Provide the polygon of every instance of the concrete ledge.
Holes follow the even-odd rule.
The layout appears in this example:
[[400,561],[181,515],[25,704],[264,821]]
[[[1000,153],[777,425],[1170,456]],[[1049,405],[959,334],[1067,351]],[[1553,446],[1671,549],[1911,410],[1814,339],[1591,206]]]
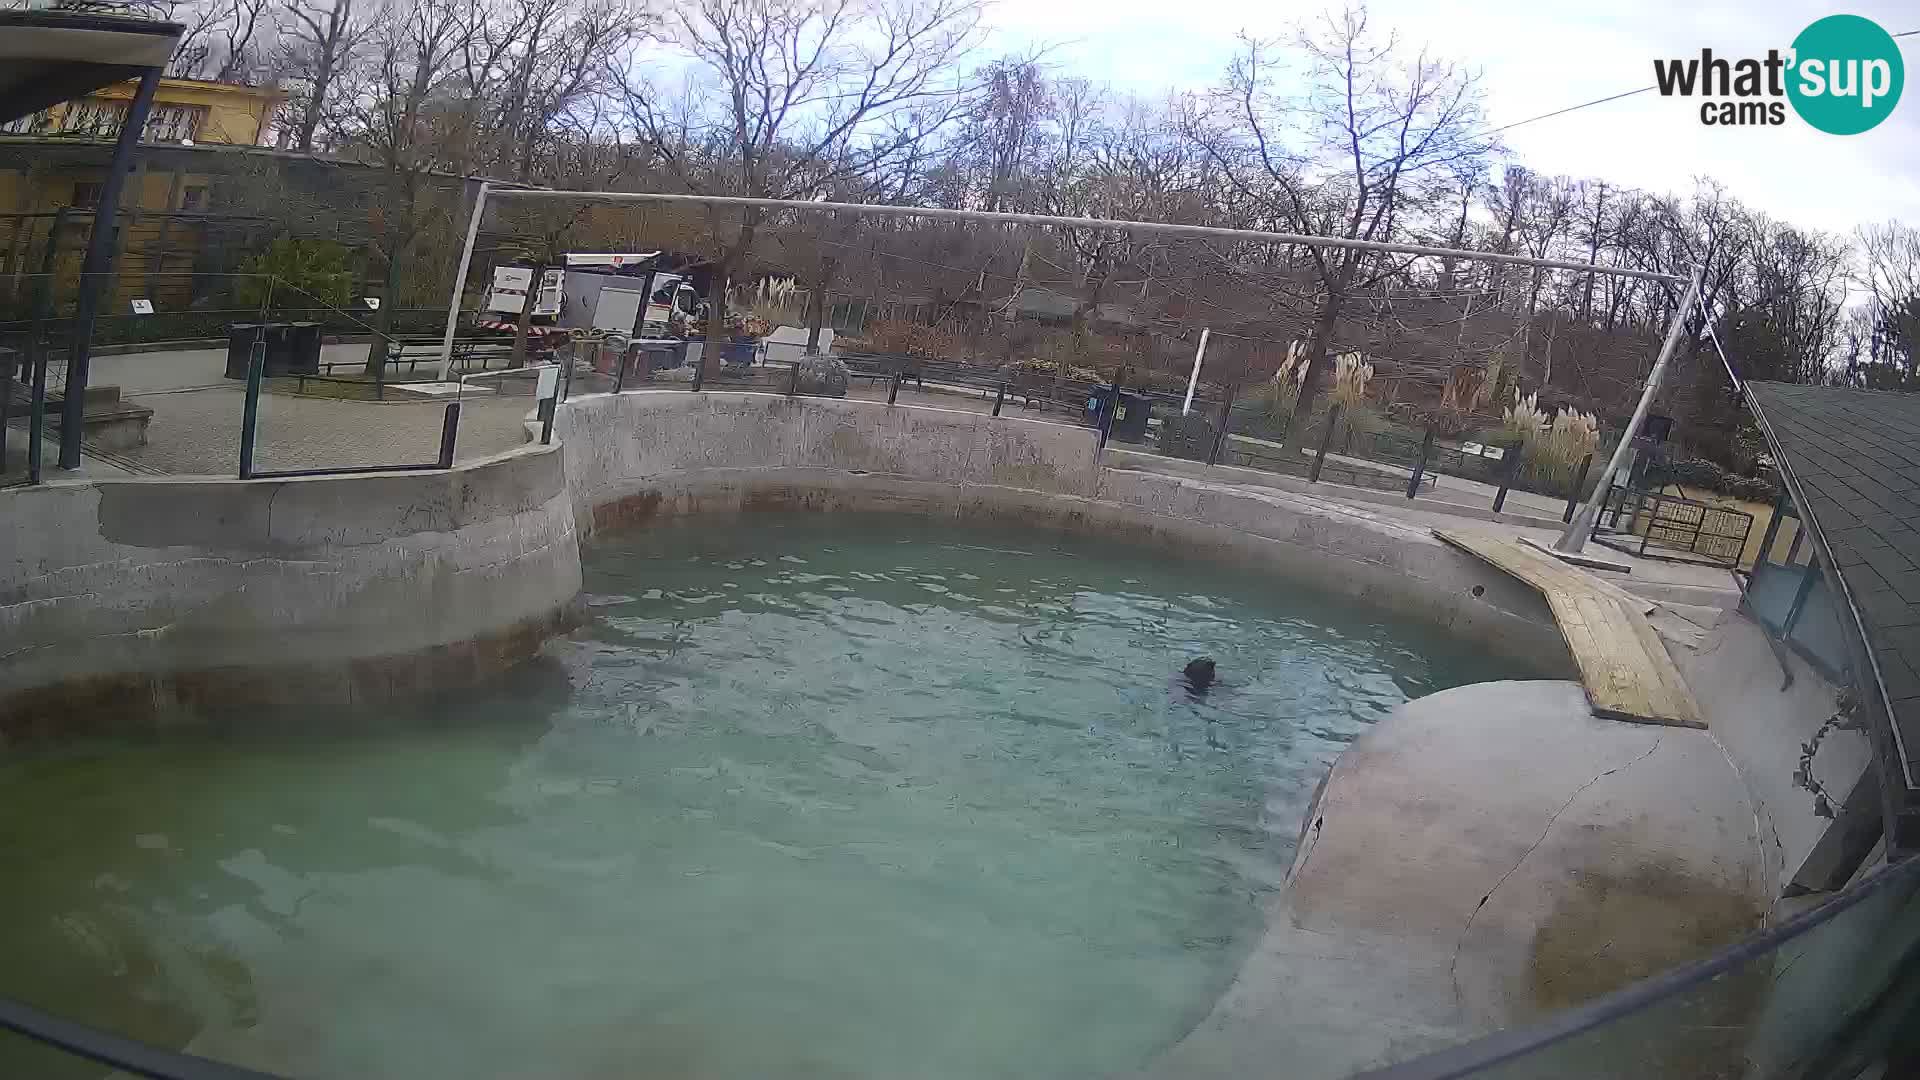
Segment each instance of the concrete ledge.
[[578,627],[583,615],[576,600],[545,614],[464,640],[410,652],[351,658],[339,662],[229,665],[159,672],[113,674],[70,680],[0,696],[0,744],[50,742],[85,735],[103,735],[170,726],[181,719],[232,716],[244,725],[248,710],[294,705],[325,708],[376,704],[465,689],[534,657],[548,639]]
[[[1272,903],[1268,932],[1210,1015],[1152,1071],[1168,1077],[1238,1077],[1267,1074],[1281,1060],[1289,1077],[1332,1078],[1400,1061],[1506,1026],[1525,1023],[1702,956],[1759,928],[1766,909],[1763,863],[1741,778],[1704,731],[1624,726],[1592,717],[1579,686],[1564,682],[1498,682],[1459,687],[1410,702],[1364,734],[1340,756],[1309,811],[1286,888]],[[1580,1068],[1561,1072],[1543,1062],[1543,1075],[1634,1075],[1650,1042],[1678,1076],[1737,1075],[1745,1033],[1740,1021],[1754,1014],[1766,989],[1766,972],[1755,971],[1695,995],[1669,1031],[1637,1025],[1612,1068],[1591,1056],[1608,1048],[1576,1043]]]
[[[560,626],[580,590],[579,551],[559,446],[532,446],[446,471],[256,480],[166,478],[62,481],[0,493],[13,542],[0,556],[0,713],[38,732],[63,711],[76,724],[90,707],[145,714],[230,693],[242,701],[360,700],[447,684],[454,674],[520,655],[528,627]],[[467,660],[433,652],[473,646]]]

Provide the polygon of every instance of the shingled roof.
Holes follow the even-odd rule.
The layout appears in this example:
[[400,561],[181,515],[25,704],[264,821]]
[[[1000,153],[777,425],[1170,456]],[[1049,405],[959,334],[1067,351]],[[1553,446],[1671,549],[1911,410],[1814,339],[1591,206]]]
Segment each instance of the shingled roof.
[[[1783,477],[1803,516],[1813,520],[1815,540],[1857,609],[1866,644],[1871,649],[1889,715],[1894,754],[1910,791],[1920,790],[1920,620],[1920,394],[1757,382],[1748,382],[1748,398],[1777,457]],[[1872,691],[1870,680],[1862,680],[1861,692]]]

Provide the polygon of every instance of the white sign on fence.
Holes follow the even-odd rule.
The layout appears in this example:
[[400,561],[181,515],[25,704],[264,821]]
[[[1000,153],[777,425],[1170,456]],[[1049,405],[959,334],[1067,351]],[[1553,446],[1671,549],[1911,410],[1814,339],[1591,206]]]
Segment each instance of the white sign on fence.
[[559,372],[560,368],[556,365],[548,365],[540,367],[536,390],[536,400],[544,400],[557,396]]
[[137,315],[150,315],[154,313],[154,307],[151,299],[132,299],[131,304],[132,312]]

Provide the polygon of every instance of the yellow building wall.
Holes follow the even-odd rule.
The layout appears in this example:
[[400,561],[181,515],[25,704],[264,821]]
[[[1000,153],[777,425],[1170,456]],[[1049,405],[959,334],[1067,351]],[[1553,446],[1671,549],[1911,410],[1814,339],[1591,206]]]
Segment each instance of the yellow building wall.
[[[204,239],[204,226],[192,221],[140,218],[140,212],[208,211],[213,177],[207,174],[141,169],[128,179],[130,189],[122,205],[135,215],[124,223],[114,291],[108,303],[123,312],[132,298],[151,298],[161,310],[185,302],[192,282],[188,272]],[[281,95],[274,89],[164,78],[156,88],[155,105],[201,106],[207,110],[196,135],[196,142],[253,145],[261,143]],[[48,214],[75,203],[75,185],[104,182],[106,168],[61,168],[0,171],[0,214]],[[25,284],[22,276],[37,273],[53,218],[0,219],[0,263],[15,293]],[[65,293],[78,279],[90,218],[75,216],[65,227],[53,270]],[[131,81],[95,90],[89,97],[98,100],[130,100],[138,85]],[[66,104],[53,109],[55,130]]]
[[[262,141],[274,110],[282,96],[277,89],[179,79],[162,79],[156,88],[154,105],[204,106],[207,112],[196,137],[197,142],[258,146]],[[137,82],[129,81],[94,90],[87,98],[94,100],[130,101],[137,88]],[[55,131],[71,102],[50,108]]]

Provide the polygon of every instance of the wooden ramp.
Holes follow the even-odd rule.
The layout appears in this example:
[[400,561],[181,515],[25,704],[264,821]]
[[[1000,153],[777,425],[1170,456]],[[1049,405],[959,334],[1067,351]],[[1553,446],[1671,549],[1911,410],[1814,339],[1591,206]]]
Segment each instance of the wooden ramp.
[[1697,705],[1659,635],[1645,618],[1650,606],[1645,600],[1546,554],[1514,542],[1480,534],[1435,529],[1435,537],[1510,574],[1538,590],[1548,602],[1579,669],[1589,701],[1596,715],[1621,720],[1699,728],[1706,727]]

